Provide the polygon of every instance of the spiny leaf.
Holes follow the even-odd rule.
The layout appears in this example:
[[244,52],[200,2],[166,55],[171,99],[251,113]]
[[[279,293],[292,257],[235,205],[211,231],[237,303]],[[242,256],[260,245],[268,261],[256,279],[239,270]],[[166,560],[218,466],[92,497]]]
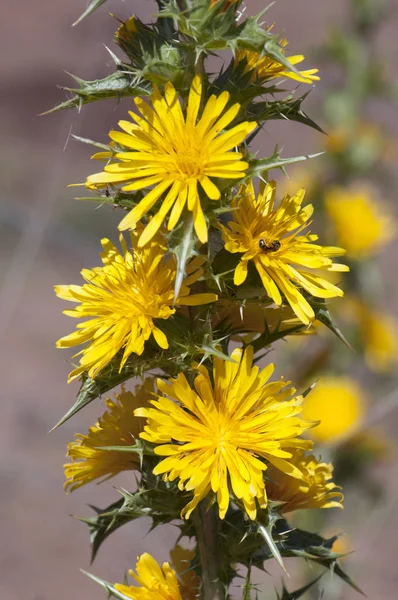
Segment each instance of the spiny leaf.
[[115,99],[119,100],[123,97],[128,96],[147,96],[150,92],[150,88],[138,83],[134,75],[129,73],[125,70],[122,70],[123,64],[115,72],[103,79],[90,81],[79,80],[80,88],[71,88],[62,86],[61,89],[74,94],[73,97],[41,114],[45,115],[65,109],[76,108],[81,109],[84,104],[106,99]]
[[[91,554],[91,563],[94,560],[103,542],[115,531],[124,525],[139,518],[148,517],[152,518],[152,529],[161,524],[165,524],[178,519],[186,500],[177,490],[176,486],[164,483],[155,478],[151,482],[145,472],[143,478],[147,487],[152,489],[141,488],[136,492],[132,493],[122,490],[118,490],[122,498],[105,509],[101,509],[91,506],[96,514],[91,517],[77,517],[80,521],[87,524],[90,532]],[[153,464],[149,464],[149,469],[153,469]]]
[[263,537],[270,551],[277,562],[285,573],[287,574],[286,568],[285,568],[282,557],[278,548],[272,536],[272,527],[265,527],[264,525],[260,525],[258,529],[259,532]]
[[106,509],[100,509],[93,506],[91,508],[97,513],[95,516],[86,518],[81,517],[77,517],[80,521],[85,523],[88,525],[90,533],[91,553],[91,563],[93,562],[102,543],[109,535],[123,525],[131,520],[131,515],[122,515],[121,510],[123,506],[123,499],[121,499],[107,507]]
[[82,143],[88,144],[93,146],[99,149],[112,152],[112,148],[109,145],[100,143],[87,138],[85,138],[72,134],[71,136],[73,139]]
[[292,592],[288,592],[284,584],[283,585],[282,595],[277,594],[278,600],[298,600],[302,596],[312,587],[323,577],[324,573],[322,573],[314,579],[308,584]]
[[315,319],[321,322],[337,336],[351,351],[355,352],[353,348],[344,335],[340,329],[334,321],[330,313],[324,300],[319,299],[308,295],[306,295],[309,302],[314,311],[315,315]]
[[95,448],[102,451],[121,452],[126,452],[135,453],[141,455],[145,454],[154,455],[154,453],[148,445],[144,447],[142,443],[138,443],[131,446],[120,446],[116,445],[112,446],[99,446]]
[[186,275],[186,264],[195,254],[196,237],[193,234],[194,221],[192,212],[185,215],[184,224],[175,230],[169,236],[169,250],[176,256],[177,262],[177,267],[174,291],[174,303],[176,303],[184,279]]
[[83,378],[82,384],[74,404],[50,431],[52,431],[62,425],[74,415],[98,397],[131,378],[136,377],[141,377],[145,371],[155,368],[159,368],[169,360],[165,355],[156,350],[148,349],[142,356],[131,355],[123,368],[119,369],[122,356],[120,352],[101,372],[94,380],[86,375]]
[[79,23],[85,18],[91,14],[103,4],[107,1],[105,0],[91,0],[90,4],[88,5],[86,9],[78,19],[74,22],[72,26],[76,26]]
[[[305,94],[294,100],[292,93],[286,99],[251,103],[248,107],[245,116],[248,120],[254,120],[259,123],[270,120],[281,119],[298,122],[311,127],[322,133],[325,133],[321,127],[309,117],[302,109],[302,104],[310,92],[306,92]],[[268,91],[267,88],[263,88],[262,94]]]
[[217,347],[217,344],[219,344],[219,340],[213,343],[215,344],[209,345],[205,345],[207,344],[202,345],[201,348],[204,352],[204,357],[202,362],[211,356],[215,356],[218,358],[228,362],[236,363],[236,361],[234,360],[229,356],[220,351]]
[[[337,560],[342,556],[332,551],[332,547],[336,537],[325,539],[317,534],[299,529],[292,529],[286,520],[280,517],[274,512],[278,508],[268,507],[268,518],[276,519],[272,532],[272,539],[282,557],[300,557],[320,565],[334,573],[359,592],[363,593],[347,574],[343,570]],[[252,565],[262,569],[264,561],[274,558],[274,553],[270,548],[268,541],[265,545],[263,532],[259,531],[258,524],[246,522],[240,510],[229,511],[222,525],[222,535],[229,540],[228,545],[229,559],[231,563],[239,563],[245,566]]]
[[297,157],[286,158],[282,158],[277,148],[275,148],[274,153],[270,157],[261,159],[253,159],[249,160],[249,168],[246,174],[246,179],[261,175],[264,172],[272,169],[279,168],[283,170],[287,165],[294,164],[298,162],[305,161],[320,156],[324,153],[322,152],[310,155],[305,155]]
[[114,597],[120,600],[131,600],[131,598],[116,590],[112,584],[81,569],[81,572],[97,583],[107,591],[109,595]]

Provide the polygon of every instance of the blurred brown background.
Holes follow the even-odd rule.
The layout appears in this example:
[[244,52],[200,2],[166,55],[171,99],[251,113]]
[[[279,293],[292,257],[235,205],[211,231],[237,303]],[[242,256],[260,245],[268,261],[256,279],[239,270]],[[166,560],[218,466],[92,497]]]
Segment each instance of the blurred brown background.
[[[0,502],[1,537],[0,562],[0,600],[64,600],[76,598],[88,600],[105,597],[104,592],[78,571],[83,567],[110,581],[122,581],[125,569],[134,565],[137,554],[147,550],[164,560],[178,531],[169,527],[147,535],[148,522],[141,521],[121,529],[104,544],[94,565],[89,566],[89,542],[86,527],[68,515],[89,515],[88,503],[104,507],[117,497],[112,486],[129,485],[129,475],[98,487],[91,485],[68,496],[63,493],[63,464],[66,445],[76,431],[85,431],[102,410],[98,400],[56,432],[46,433],[74,401],[76,386],[65,384],[69,368],[66,354],[55,350],[54,341],[71,330],[69,320],[61,315],[61,304],[53,295],[53,284],[79,282],[79,269],[97,264],[100,237],[114,235],[118,218],[110,209],[73,201],[74,189],[65,189],[68,183],[82,181],[92,169],[89,158],[91,148],[68,139],[69,132],[103,142],[129,101],[125,99],[120,108],[111,101],[85,107],[79,115],[76,111],[41,117],[37,115],[66,98],[55,84],[72,84],[64,69],[89,80],[104,76],[113,68],[104,44],[112,48],[112,36],[117,24],[107,13],[112,12],[122,19],[133,13],[146,20],[155,10],[155,3],[149,0],[109,0],[97,13],[73,29],[70,25],[85,7],[85,0],[52,1],[38,0],[29,3],[9,2],[2,12],[0,39],[5,43],[0,59],[2,89],[0,114],[2,138],[0,231],[0,260],[2,276],[0,281],[1,385],[3,398],[1,415]],[[383,505],[366,515],[362,526],[350,532],[357,551],[350,568],[370,599],[391,599],[398,582],[396,559],[398,467],[390,463],[379,476],[390,484]],[[346,0],[279,0],[270,10],[268,20],[275,21],[277,31],[286,30],[292,53],[308,53],[309,49],[322,41],[330,24],[344,27]],[[299,125],[280,121],[268,128],[262,139],[262,152],[269,155],[276,142],[284,146],[284,156],[319,151],[323,137]],[[396,0],[391,1],[392,16],[380,34],[380,45],[391,57],[398,55]],[[307,103],[308,111],[320,102],[326,81],[323,77]],[[387,284],[392,304],[396,303],[398,287],[395,276]],[[258,0],[245,0],[251,14],[269,4]],[[358,596],[345,586],[343,596],[347,600]],[[393,436],[397,417],[386,419]],[[384,115],[397,128],[396,113]],[[383,260],[387,271],[393,250]],[[279,571],[274,581],[280,587]],[[275,597],[272,588],[266,598]]]

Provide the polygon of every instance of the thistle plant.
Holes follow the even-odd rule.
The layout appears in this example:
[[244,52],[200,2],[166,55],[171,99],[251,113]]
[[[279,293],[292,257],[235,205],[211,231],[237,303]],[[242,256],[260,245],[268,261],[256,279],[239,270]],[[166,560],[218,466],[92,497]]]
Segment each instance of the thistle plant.
[[[305,202],[305,190],[297,189],[292,195],[280,193],[269,172],[312,158],[308,156],[282,157],[277,145],[271,156],[263,157],[251,153],[251,143],[270,119],[287,119],[320,130],[301,106],[309,90],[299,95],[282,87],[284,78],[308,87],[320,78],[316,69],[297,70],[304,56],[288,54],[287,41],[267,24],[264,13],[248,17],[240,0],[158,0],[158,12],[148,24],[133,16],[118,26],[114,41],[123,53],[123,60],[111,52],[115,65],[114,73],[97,82],[75,78],[80,87],[68,90],[73,96],[53,110],[71,108],[106,99],[122,100],[126,115],[109,134],[109,142],[84,140],[97,148],[93,158],[99,164],[82,184],[99,204],[120,210],[120,226],[102,241],[101,264],[82,271],[83,284],[56,285],[57,296],[76,306],[63,312],[79,321],[74,330],[56,343],[59,348],[78,347],[69,380],[80,379],[79,397],[57,426],[105,394],[107,409],[85,435],[78,433],[68,447],[65,488],[68,492],[96,480],[106,480],[123,471],[133,471],[130,490],[120,490],[111,506],[82,519],[89,526],[93,559],[106,538],[128,522],[150,516],[153,527],[172,522],[180,527],[180,541],[189,541],[194,549],[170,548],[171,562],[159,566],[151,555],[143,553],[130,573],[134,583],[111,583],[90,574],[113,598],[218,600],[231,597],[231,586],[246,568],[241,597],[247,600],[255,595],[252,567],[264,569],[267,560],[275,560],[285,570],[284,557],[304,558],[353,585],[332,548],[334,540],[291,527],[289,518],[297,509],[342,508],[343,494],[333,479],[333,466],[312,453],[312,431],[320,420],[303,416],[303,403],[311,388],[297,390],[291,382],[274,376],[274,365],[263,359],[277,340],[316,334],[315,320],[344,340],[329,312],[331,302],[338,307],[343,291],[332,275],[350,270],[338,260],[346,251],[336,245],[325,245],[311,227],[314,206]],[[209,60],[222,49],[225,62],[217,72]],[[93,0],[83,16],[91,13],[106,0]]]

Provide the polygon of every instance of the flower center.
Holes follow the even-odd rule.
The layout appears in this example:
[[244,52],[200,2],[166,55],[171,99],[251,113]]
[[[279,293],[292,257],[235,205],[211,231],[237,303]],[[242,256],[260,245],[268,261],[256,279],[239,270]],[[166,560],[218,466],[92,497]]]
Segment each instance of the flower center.
[[201,170],[202,164],[200,153],[201,152],[194,148],[187,148],[185,147],[177,152],[176,163],[178,171],[183,175],[190,177],[199,175]]

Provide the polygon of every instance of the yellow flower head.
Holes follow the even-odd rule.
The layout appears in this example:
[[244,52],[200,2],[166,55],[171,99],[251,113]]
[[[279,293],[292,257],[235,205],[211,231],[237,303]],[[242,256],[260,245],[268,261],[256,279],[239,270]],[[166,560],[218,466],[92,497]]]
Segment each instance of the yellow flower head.
[[[319,69],[312,69],[301,71],[298,74],[288,69],[282,64],[267,55],[263,56],[259,53],[247,50],[242,50],[237,52],[236,57],[236,62],[246,61],[245,72],[253,71],[253,79],[257,78],[258,80],[266,81],[277,78],[284,77],[297,81],[301,83],[310,84],[320,79],[316,74]],[[286,58],[291,65],[295,65],[300,63],[306,58],[302,55],[295,55]],[[282,54],[285,54],[283,49],[288,44],[287,39],[280,42]]]
[[380,206],[371,196],[369,190],[355,191],[348,191],[341,188],[333,188],[326,193],[325,204],[327,212],[333,224],[339,243],[347,250],[347,256],[355,260],[365,260],[381,250],[394,236],[394,227],[391,217],[383,213]]
[[240,110],[240,104],[235,104],[224,112],[231,95],[224,90],[218,97],[214,95],[209,98],[199,119],[199,112],[203,98],[202,82],[199,76],[195,76],[191,85],[185,117],[179,102],[177,94],[171,82],[165,85],[164,98],[155,85],[151,98],[152,108],[141,98],[134,99],[139,114],[129,113],[134,122],[120,120],[119,125],[124,132],[110,131],[110,138],[121,148],[112,157],[112,162],[105,167],[103,172],[89,176],[85,185],[92,189],[121,184],[121,189],[128,192],[155,186],[120,223],[119,230],[134,229],[139,221],[152,209],[162,195],[167,192],[158,212],[143,231],[138,244],[141,248],[151,239],[170,212],[167,229],[172,230],[178,222],[185,205],[193,213],[195,230],[201,242],[207,242],[207,227],[200,200],[199,183],[205,196],[211,200],[218,200],[222,194],[211,178],[242,179],[249,163],[242,161],[243,154],[234,150],[256,126],[256,123],[243,122],[231,129],[226,130]]
[[182,511],[182,516],[188,518],[199,502],[212,490],[217,496],[220,518],[224,518],[230,502],[230,488],[237,499],[241,500],[251,520],[256,517],[257,501],[260,507],[265,507],[267,503],[263,473],[270,463],[292,477],[301,477],[301,471],[290,462],[293,448],[312,448],[311,442],[297,437],[313,423],[297,417],[301,411],[301,396],[293,397],[295,390],[282,380],[271,383],[266,383],[275,368],[272,364],[260,372],[258,367],[252,367],[253,351],[250,346],[243,355],[240,349],[234,350],[231,355],[232,362],[215,358],[212,377],[203,365],[197,367],[198,373],[192,389],[183,373],[179,373],[178,379],[158,380],[157,385],[163,394],[151,402],[154,408],[141,408],[135,411],[135,415],[148,418],[141,438],[156,444],[155,453],[165,457],[154,469],[154,475],[162,475],[167,482],[179,478],[179,489],[194,493],[194,497]]
[[390,315],[384,313],[371,310],[362,305],[362,310],[359,315],[360,327],[364,344],[365,358],[367,364],[370,369],[377,372],[386,372],[394,368],[398,362],[398,323],[396,319]]
[[137,558],[136,573],[129,569],[129,574],[138,583],[140,587],[124,585],[125,584],[115,584],[114,588],[125,596],[134,600],[184,600],[180,592],[179,584],[176,573],[166,561],[161,568],[154,558],[146,552]]
[[[177,310],[173,307],[174,289],[176,274],[176,258],[166,254],[160,237],[143,249],[134,249],[136,237],[131,233],[132,250],[129,250],[124,239],[120,236],[122,253],[107,239],[102,240],[103,251],[101,255],[103,266],[90,269],[83,269],[81,273],[86,283],[81,286],[73,285],[61,285],[55,287],[56,294],[61,298],[79,304],[74,310],[67,310],[63,313],[71,317],[88,319],[78,324],[75,332],[58,340],[57,347],[64,348],[89,343],[78,355],[82,355],[79,366],[70,373],[69,382],[86,370],[92,379],[111,361],[120,350],[124,349],[120,367],[120,371],[131,353],[141,355],[146,341],[153,335],[156,342],[163,350],[168,348],[167,336],[154,324],[154,319],[167,319]],[[187,276],[184,280],[176,304],[189,306],[206,304],[217,300],[217,295],[211,293],[191,294],[189,286],[203,276],[203,271],[200,267],[203,261],[200,257],[196,257],[187,265]]]
[[322,377],[314,388],[307,396],[304,403],[303,414],[306,419],[315,419],[320,420],[320,424],[313,429],[312,436],[315,440],[321,443],[333,443],[349,437],[360,426],[364,412],[364,396],[362,390],[354,380],[347,377]]
[[329,463],[319,462],[313,455],[306,455],[299,450],[293,453],[292,461],[302,473],[302,479],[293,479],[277,469],[271,467],[267,473],[270,480],[266,482],[267,496],[271,499],[282,503],[279,509],[279,513],[287,513],[298,509],[327,508],[337,507],[342,508],[343,496],[341,492],[341,488],[332,481],[333,466]]
[[271,182],[263,186],[257,198],[254,191],[253,182],[242,187],[232,203],[232,207],[236,209],[232,213],[233,220],[222,231],[225,247],[229,252],[243,254],[235,270],[234,279],[235,285],[240,285],[246,280],[249,261],[253,261],[268,295],[278,305],[282,304],[282,292],[299,320],[308,325],[315,317],[313,309],[300,291],[299,287],[319,298],[331,298],[344,295],[342,290],[318,275],[311,273],[309,269],[317,269],[327,271],[347,271],[349,267],[331,262],[331,257],[343,255],[345,250],[335,247],[324,247],[313,243],[319,237],[311,233],[300,234],[310,224],[309,220],[313,212],[313,205],[302,206],[305,192],[302,188],[293,196],[287,195],[283,198],[278,207],[274,207],[276,184]]
[[134,393],[126,392],[122,387],[122,392],[115,395],[115,400],[107,399],[106,403],[107,409],[95,425],[90,427],[87,435],[79,434],[75,435],[76,440],[68,444],[67,457],[71,458],[71,462],[64,464],[64,470],[66,479],[64,487],[66,491],[73,491],[83,485],[100,478],[108,479],[125,470],[137,469],[139,465],[139,458],[137,454],[124,452],[103,450],[98,448],[105,446],[133,446],[141,431],[140,421],[134,415],[134,410],[146,403],[153,389],[152,380],[147,380],[144,384],[137,387]]

